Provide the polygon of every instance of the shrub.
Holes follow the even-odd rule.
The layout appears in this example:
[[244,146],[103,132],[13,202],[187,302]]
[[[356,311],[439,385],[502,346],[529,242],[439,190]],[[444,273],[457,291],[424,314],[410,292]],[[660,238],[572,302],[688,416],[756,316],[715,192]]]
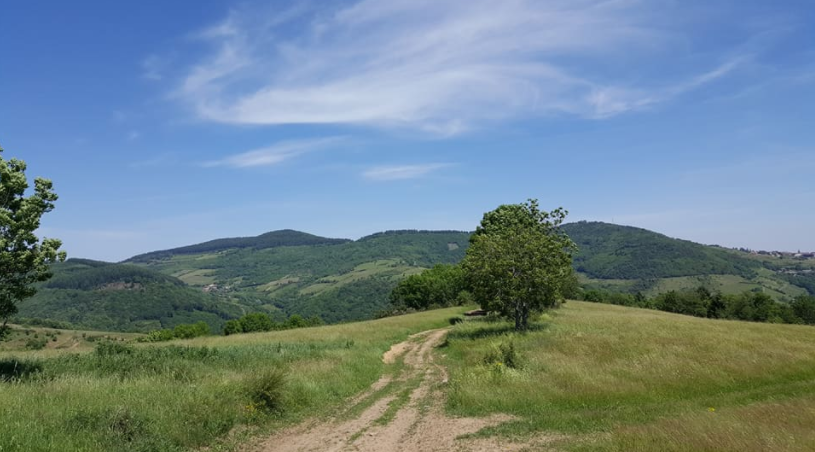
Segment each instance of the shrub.
[[462,323],[464,320],[462,317],[456,316],[448,319],[450,325],[454,325]]
[[178,324],[173,330],[173,337],[180,339],[186,339],[208,335],[211,333],[209,325],[205,322],[201,321],[194,324]]
[[272,369],[260,373],[249,379],[246,385],[246,389],[251,403],[248,405],[256,409],[268,413],[278,413],[282,411],[284,405],[285,373],[279,369]]
[[501,365],[510,368],[516,369],[521,367],[521,361],[513,342],[511,340],[507,342],[503,342],[496,347],[493,347],[484,357],[483,362],[487,365]]
[[30,339],[26,341],[25,348],[32,350],[41,350],[46,346],[47,340],[43,338],[44,339],[38,339],[35,334],[35,338]]
[[223,332],[225,336],[235,334],[239,334],[244,332],[241,322],[238,320],[232,319],[234,320],[229,320],[225,323]]
[[271,319],[267,314],[261,313],[251,313],[245,315],[239,320],[241,324],[243,332],[251,332],[270,331],[273,329],[274,325]]

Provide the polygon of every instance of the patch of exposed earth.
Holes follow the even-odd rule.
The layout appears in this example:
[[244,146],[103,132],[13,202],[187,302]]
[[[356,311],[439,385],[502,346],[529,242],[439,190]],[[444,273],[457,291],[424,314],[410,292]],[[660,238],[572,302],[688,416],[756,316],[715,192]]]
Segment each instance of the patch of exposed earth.
[[[528,442],[511,442],[502,438],[478,438],[462,437],[514,419],[506,414],[480,418],[449,417],[444,412],[444,387],[447,382],[447,370],[434,362],[433,349],[443,342],[447,330],[431,330],[411,336],[407,341],[394,345],[383,357],[383,361],[390,364],[403,360],[403,370],[396,377],[384,376],[367,390],[350,400],[347,407],[333,421],[313,420],[285,430],[251,445],[246,452],[385,452],[396,451],[415,452],[454,451],[465,452],[551,450],[552,443],[561,438],[553,437],[538,437]],[[408,394],[407,398],[398,396]]]

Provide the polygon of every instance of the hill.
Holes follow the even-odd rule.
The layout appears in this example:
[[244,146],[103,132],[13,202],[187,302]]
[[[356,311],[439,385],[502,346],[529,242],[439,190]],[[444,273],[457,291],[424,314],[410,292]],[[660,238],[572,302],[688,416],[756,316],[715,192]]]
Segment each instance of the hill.
[[453,415],[485,417],[499,413],[513,415],[514,419],[485,433],[499,436],[502,446],[509,447],[513,438],[540,438],[543,442],[522,450],[639,451],[811,451],[815,434],[810,427],[815,419],[815,327],[702,319],[655,311],[570,301],[536,330],[524,335],[506,335],[507,325],[470,320],[454,327],[449,333],[443,361],[449,372],[448,407]]
[[[55,320],[79,327],[123,331],[143,331],[202,320],[218,331],[225,320],[250,312],[266,312],[280,322],[295,313],[305,317],[318,316],[328,323],[365,319],[388,307],[388,295],[400,279],[440,263],[457,263],[463,258],[469,242],[469,232],[401,230],[378,233],[357,240],[331,239],[285,229],[247,238],[218,239],[199,244],[142,254],[119,264],[76,259],[54,266],[55,277],[41,287],[39,295],[22,303],[20,316]],[[801,294],[815,293],[815,275],[809,262],[770,258],[676,239],[644,229],[597,222],[577,222],[561,226],[580,247],[574,261],[584,288],[633,293],[640,292],[651,297],[663,292],[704,286],[713,291],[732,293],[762,291],[779,300],[789,300]]]
[[386,307],[388,294],[401,278],[440,263],[455,263],[462,260],[470,233],[455,231],[412,231],[390,231],[367,236],[355,241],[343,241],[306,245],[291,245],[262,248],[233,248],[203,253],[176,253],[171,250],[132,260],[148,268],[177,278],[193,287],[208,291],[223,300],[282,317],[298,314],[308,317],[316,315],[331,323],[369,318]]
[[733,254],[721,249],[684,240],[670,238],[662,234],[630,226],[622,226],[599,222],[579,222],[562,225],[563,229],[580,248],[574,259],[575,269],[591,278],[606,279],[632,279],[663,278],[708,275],[735,275],[747,278],[756,277],[756,270],[762,266],[760,262]]
[[596,222],[582,221],[561,226],[580,248],[574,259],[574,267],[579,273],[583,285],[590,288],[627,292],[641,292],[649,296],[668,291],[686,289],[704,286],[710,290],[733,294],[748,291],[762,291],[779,300],[790,300],[798,295],[813,294],[815,275],[784,273],[791,268],[798,268],[802,265],[787,259],[770,259],[745,253],[668,237],[662,234],[635,227]]
[[170,258],[177,255],[209,253],[233,249],[242,249],[246,248],[258,250],[287,246],[330,245],[349,242],[351,240],[325,238],[302,232],[287,229],[270,232],[253,237],[242,237],[218,239],[198,244],[166,250],[156,251],[135,256],[125,262],[141,263]]
[[811,451],[815,434],[815,327],[703,319],[649,310],[569,301],[560,309],[536,319],[536,327],[524,334],[513,334],[511,323],[489,319],[469,319],[450,327],[449,318],[461,315],[465,308],[446,309],[356,323],[134,346],[123,341],[96,341],[94,353],[76,353],[72,347],[38,351],[0,351],[0,407],[0,448],[4,450],[53,450],[56,443],[61,451],[296,450],[354,449],[364,451],[486,450],[675,451]]
[[19,304],[20,311],[16,318],[47,319],[77,328],[136,332],[164,328],[171,328],[180,323],[206,322],[217,332],[225,320],[240,315],[244,312],[242,308],[226,304],[214,297],[188,286],[181,280],[148,268],[127,264],[116,264],[80,259],[70,259],[52,267],[54,275],[52,279],[40,285],[37,295]]

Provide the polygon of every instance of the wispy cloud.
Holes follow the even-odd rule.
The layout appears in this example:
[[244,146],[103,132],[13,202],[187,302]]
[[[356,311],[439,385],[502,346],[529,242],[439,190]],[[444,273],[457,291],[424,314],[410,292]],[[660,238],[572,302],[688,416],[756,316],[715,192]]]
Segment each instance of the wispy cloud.
[[[303,8],[271,15],[250,11],[232,11],[224,22],[209,28],[197,35],[211,43],[214,51],[189,69],[177,92],[204,119],[225,123],[262,124],[328,123],[407,127],[451,136],[486,121],[533,115],[567,114],[593,118],[604,118],[661,103],[726,75],[737,67],[729,62],[709,73],[670,81],[665,85],[632,87],[626,77],[595,79],[587,75],[591,66],[613,65],[635,52],[647,53],[667,39],[653,24],[645,2],[596,0],[513,0],[498,2],[483,0],[395,0],[387,1],[363,0],[330,14],[305,15]],[[300,35],[281,37],[279,25],[296,20]]]
[[381,181],[403,180],[419,178],[425,176],[430,173],[452,165],[445,163],[432,163],[430,164],[405,165],[387,166],[381,166],[372,168],[363,172],[362,176],[370,180]]
[[648,89],[635,89],[615,87],[600,87],[594,88],[588,97],[588,102],[591,106],[593,111],[591,116],[600,119],[609,117],[630,111],[643,109],[669,100],[726,76],[744,62],[745,58],[741,57],[729,60],[713,70],[693,77],[688,80],[671,85],[655,87]]
[[315,139],[284,141],[265,147],[237,154],[219,160],[209,161],[201,164],[205,167],[214,167],[223,166],[235,168],[246,168],[276,165],[288,160],[306,153],[336,145],[344,140],[344,137],[337,136]]
[[146,79],[154,81],[158,81],[164,79],[163,70],[165,63],[158,55],[152,54],[142,60],[142,76]]

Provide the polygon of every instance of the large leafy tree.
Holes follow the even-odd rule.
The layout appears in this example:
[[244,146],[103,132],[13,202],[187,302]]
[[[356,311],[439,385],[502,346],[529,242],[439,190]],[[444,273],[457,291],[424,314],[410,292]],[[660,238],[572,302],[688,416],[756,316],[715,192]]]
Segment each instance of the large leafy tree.
[[473,294],[483,309],[499,313],[514,320],[516,330],[526,330],[530,314],[556,305],[563,300],[563,294],[573,283],[572,254],[577,247],[559,227],[568,213],[562,207],[549,212],[540,210],[536,199],[523,204],[503,205],[485,214],[481,223],[471,238],[471,243],[462,265],[469,279]]
[[26,196],[29,185],[25,175],[26,166],[25,162],[17,159],[3,160],[2,155],[3,150],[0,146],[0,317],[4,329],[9,317],[17,312],[17,303],[35,294],[36,290],[33,284],[47,279],[51,276],[50,264],[65,259],[65,253],[59,251],[61,240],[44,238],[40,240],[35,234],[39,228],[42,215],[51,211],[57,198],[50,180],[39,178],[35,179],[33,192]]

